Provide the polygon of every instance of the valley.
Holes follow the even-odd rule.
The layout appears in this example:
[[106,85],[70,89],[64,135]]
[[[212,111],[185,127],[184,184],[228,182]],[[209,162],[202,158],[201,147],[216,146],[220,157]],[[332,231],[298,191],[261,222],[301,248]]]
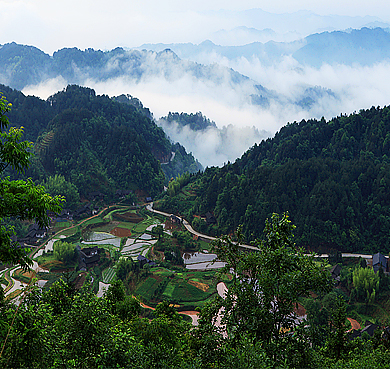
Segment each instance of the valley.
[[[390,358],[390,120],[388,73],[390,69],[390,24],[377,17],[322,16],[308,12],[273,14],[257,9],[161,14],[157,25],[167,24],[179,35],[164,41],[164,28],[159,29],[160,38],[140,40],[133,31],[130,38],[140,46],[130,45],[124,30],[132,25],[141,29],[147,22],[152,31],[153,9],[135,22],[144,3],[128,5],[121,1],[104,8],[104,22],[96,22],[104,32],[111,35],[110,18],[114,13],[121,42],[115,45],[101,37],[93,44],[61,42],[49,52],[40,44],[21,43],[19,37],[0,41],[0,186],[0,368],[168,368],[187,369],[388,368]],[[185,29],[202,23],[196,42],[185,37]],[[83,31],[76,36],[78,41],[95,28],[83,22]],[[64,13],[68,36],[77,29],[77,22],[70,23]],[[126,26],[119,26],[118,8],[126,17]],[[172,15],[182,15],[175,30]],[[94,2],[93,13],[102,5]],[[45,11],[58,7],[53,2]],[[10,2],[3,13],[15,6]]]
[[[14,298],[22,293],[29,284],[35,283],[42,288],[48,288],[66,273],[70,274],[70,280],[78,289],[89,280],[93,290],[100,296],[110,283],[118,277],[116,272],[120,261],[136,266],[137,273],[132,275],[126,285],[128,288],[127,292],[136,296],[146,305],[154,307],[165,298],[174,303],[179,312],[194,311],[196,307],[201,307],[217,293],[216,285],[221,281],[215,275],[215,268],[220,268],[224,263],[211,263],[217,256],[207,251],[208,243],[198,241],[195,248],[180,251],[181,263],[164,263],[161,267],[158,262],[164,262],[164,253],[155,249],[159,240],[153,229],[159,225],[164,227],[164,238],[171,239],[173,230],[185,231],[180,224],[175,224],[170,221],[170,217],[162,217],[157,214],[140,210],[131,210],[132,207],[121,205],[113,205],[103,209],[97,214],[78,222],[53,222],[53,226],[49,232],[56,230],[55,234],[34,248],[30,256],[33,260],[32,271],[24,273],[19,267],[12,267],[1,272],[0,279],[9,283],[4,286],[5,295]],[[60,262],[53,254],[53,245],[57,241],[68,242],[83,249],[97,247],[99,250],[100,260],[80,269],[80,261],[74,259],[69,263]],[[224,278],[227,283],[230,279]]]

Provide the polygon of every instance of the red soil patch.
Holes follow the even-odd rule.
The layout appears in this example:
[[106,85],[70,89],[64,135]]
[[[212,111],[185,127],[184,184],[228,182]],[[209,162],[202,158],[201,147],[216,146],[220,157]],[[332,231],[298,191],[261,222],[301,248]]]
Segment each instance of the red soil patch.
[[351,324],[352,327],[351,330],[357,330],[361,328],[361,325],[356,320],[351,318],[347,318]]
[[205,292],[209,289],[209,285],[205,284],[204,283],[190,280],[189,282],[188,280],[188,284],[189,284],[203,291],[204,292]]
[[294,312],[299,316],[304,316],[306,315],[306,311],[305,309],[302,305],[298,303],[296,307],[294,307]]
[[109,232],[113,235],[117,237],[130,237],[131,235],[131,231],[129,229],[117,227],[112,230]]
[[199,313],[199,311],[181,311],[177,313],[180,313],[178,314],[191,315],[198,315]]

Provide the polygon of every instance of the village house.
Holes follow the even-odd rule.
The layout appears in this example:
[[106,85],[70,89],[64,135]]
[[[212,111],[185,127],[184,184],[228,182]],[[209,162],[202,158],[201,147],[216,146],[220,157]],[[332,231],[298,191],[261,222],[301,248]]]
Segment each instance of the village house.
[[170,218],[171,222],[174,223],[179,223],[179,225],[182,221],[181,218],[178,217],[172,214],[171,213]]
[[372,260],[372,266],[375,273],[377,273],[381,267],[383,270],[383,272],[387,272],[388,271],[387,266],[387,261],[386,257],[382,254],[380,253],[376,253],[378,254],[374,254]]
[[99,250],[97,246],[82,249],[79,245],[76,248],[79,254],[79,269],[83,271],[84,271],[93,266],[97,265],[100,260]]
[[332,279],[338,281],[340,281],[341,267],[339,264],[337,264],[333,266],[330,271]]
[[151,266],[157,265],[156,264],[155,262],[148,259],[144,256],[140,254],[137,258],[138,261],[140,265],[140,269],[141,267],[142,269],[145,264],[149,264]]
[[47,228],[45,227],[40,227],[38,223],[33,223],[35,224],[30,225],[27,235],[18,241],[23,242],[30,245],[35,245],[39,240],[44,238],[47,234]]

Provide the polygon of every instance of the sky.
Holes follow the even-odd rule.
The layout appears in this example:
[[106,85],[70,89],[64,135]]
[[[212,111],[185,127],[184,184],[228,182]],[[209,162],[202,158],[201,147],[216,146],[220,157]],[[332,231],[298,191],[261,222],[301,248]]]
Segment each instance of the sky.
[[[229,29],[240,25],[240,12],[254,8],[259,8],[272,13],[290,13],[305,10],[321,15],[376,16],[385,21],[390,21],[390,2],[382,0],[363,1],[359,0],[322,0],[318,1],[294,0],[255,1],[251,0],[234,1],[230,0],[199,1],[179,0],[144,0],[140,1],[118,0],[55,0],[0,0],[1,9],[0,16],[1,27],[0,36],[0,45],[12,41],[23,44],[33,45],[50,54],[64,47],[92,48],[105,50],[117,47],[135,47],[145,43],[193,42],[198,43],[204,41],[211,33],[221,29]],[[255,24],[256,28],[261,29],[261,24]]]

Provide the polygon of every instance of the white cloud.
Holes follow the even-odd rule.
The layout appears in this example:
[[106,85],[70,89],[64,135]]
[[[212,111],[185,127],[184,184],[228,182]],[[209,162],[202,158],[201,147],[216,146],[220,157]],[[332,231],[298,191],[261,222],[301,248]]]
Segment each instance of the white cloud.
[[[280,63],[265,67],[257,58],[248,59],[240,58],[230,61],[215,54],[201,56],[204,62],[218,62],[247,75],[265,87],[285,97],[280,101],[272,101],[268,108],[261,108],[250,104],[248,96],[255,92],[252,82],[233,83],[227,70],[213,65],[209,67],[210,78],[205,78],[205,74],[195,75],[186,62],[176,63],[169,55],[159,63],[155,63],[156,54],[150,53],[139,68],[145,73],[139,81],[131,77],[132,64],[125,66],[129,74],[102,82],[80,75],[81,84],[95,89],[97,93],[111,95],[130,94],[140,99],[144,105],[150,109],[157,119],[171,112],[179,112],[195,113],[200,111],[211,120],[215,121],[220,130],[209,130],[205,132],[193,132],[187,129],[180,130],[177,126],[165,127],[169,136],[175,141],[179,141],[200,160],[203,165],[221,165],[229,160],[233,161],[252,145],[264,137],[264,130],[272,135],[286,123],[311,118],[331,118],[342,113],[347,114],[376,105],[388,105],[390,93],[390,63],[385,62],[369,67],[339,65],[335,66],[325,65],[318,69],[300,66],[292,57],[284,57]],[[307,87],[318,86],[330,89],[336,97],[324,95],[308,110],[304,110],[292,102],[297,101]],[[66,86],[66,82],[62,77],[43,82],[37,86],[26,87],[23,92],[45,98]],[[114,58],[107,68],[117,69],[117,64]]]

